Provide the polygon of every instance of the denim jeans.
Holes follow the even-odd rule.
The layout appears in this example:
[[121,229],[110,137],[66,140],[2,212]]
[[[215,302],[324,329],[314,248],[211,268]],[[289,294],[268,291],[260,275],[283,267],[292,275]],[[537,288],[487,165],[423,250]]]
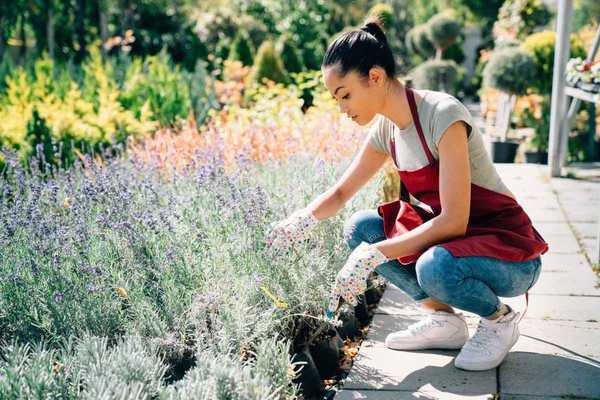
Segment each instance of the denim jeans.
[[[434,245],[423,253],[415,263],[407,265],[400,264],[398,260],[390,260],[378,266],[375,271],[416,301],[421,301],[429,298],[484,317],[490,316],[499,310],[501,303],[498,296],[511,297],[522,295],[536,283],[541,271],[541,257],[523,262],[511,262],[483,256],[455,257],[443,247]],[[386,239],[383,228],[383,220],[375,210],[361,210],[352,215],[344,225],[344,237],[351,250],[362,242],[375,243]]]

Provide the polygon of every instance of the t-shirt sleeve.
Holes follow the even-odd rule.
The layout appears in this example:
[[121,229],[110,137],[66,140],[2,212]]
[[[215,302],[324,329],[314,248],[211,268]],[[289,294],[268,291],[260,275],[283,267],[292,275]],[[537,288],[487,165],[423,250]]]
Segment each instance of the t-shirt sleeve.
[[378,116],[378,120],[373,123],[369,130],[369,143],[378,151],[384,154],[388,154],[389,156],[390,151],[388,147],[389,139],[389,131],[384,117]]
[[464,105],[458,100],[454,98],[450,98],[443,101],[438,104],[432,126],[432,133],[435,146],[437,147],[444,133],[445,133],[449,126],[458,121],[463,121],[466,125],[468,138],[471,134],[473,129],[473,123],[471,115]]

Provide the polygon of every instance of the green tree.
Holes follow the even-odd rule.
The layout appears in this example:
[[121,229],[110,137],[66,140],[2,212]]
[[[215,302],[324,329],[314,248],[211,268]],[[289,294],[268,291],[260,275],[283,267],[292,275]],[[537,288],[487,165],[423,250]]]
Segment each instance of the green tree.
[[264,78],[280,83],[288,83],[288,78],[280,56],[276,51],[275,47],[272,41],[268,40],[263,43],[259,48],[257,54],[253,68],[252,78],[253,82],[262,83]]
[[277,43],[276,50],[281,54],[281,58],[285,69],[290,73],[295,73],[302,72],[304,68],[303,62],[299,53],[295,45],[292,41],[292,37],[288,34],[284,34]]
[[247,66],[253,64],[254,51],[255,51],[247,33],[244,31],[239,31],[236,36],[233,42],[230,53],[228,57],[230,60],[234,60],[241,61],[243,65]]

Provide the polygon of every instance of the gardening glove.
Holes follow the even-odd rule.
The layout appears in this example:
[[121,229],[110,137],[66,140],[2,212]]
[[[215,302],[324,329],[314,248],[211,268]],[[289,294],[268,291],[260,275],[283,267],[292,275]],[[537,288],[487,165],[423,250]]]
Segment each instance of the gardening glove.
[[304,208],[294,212],[285,219],[276,223],[272,224],[270,230],[267,235],[266,242],[269,249],[272,254],[284,253],[290,250],[295,243],[305,241],[312,230],[319,221],[308,209]]
[[358,305],[357,297],[365,291],[367,287],[367,281],[370,274],[377,266],[387,261],[387,257],[377,249],[375,245],[370,244],[363,242],[352,252],[342,269],[338,273],[328,308],[327,317],[332,318],[338,307],[340,298],[342,298],[348,303],[353,306]]

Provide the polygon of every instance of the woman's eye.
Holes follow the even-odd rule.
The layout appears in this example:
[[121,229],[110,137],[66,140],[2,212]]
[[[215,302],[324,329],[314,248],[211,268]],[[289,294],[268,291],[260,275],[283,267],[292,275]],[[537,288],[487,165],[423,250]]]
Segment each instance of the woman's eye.
[[350,97],[350,95],[348,94],[344,96],[343,95],[342,99],[349,99]]

